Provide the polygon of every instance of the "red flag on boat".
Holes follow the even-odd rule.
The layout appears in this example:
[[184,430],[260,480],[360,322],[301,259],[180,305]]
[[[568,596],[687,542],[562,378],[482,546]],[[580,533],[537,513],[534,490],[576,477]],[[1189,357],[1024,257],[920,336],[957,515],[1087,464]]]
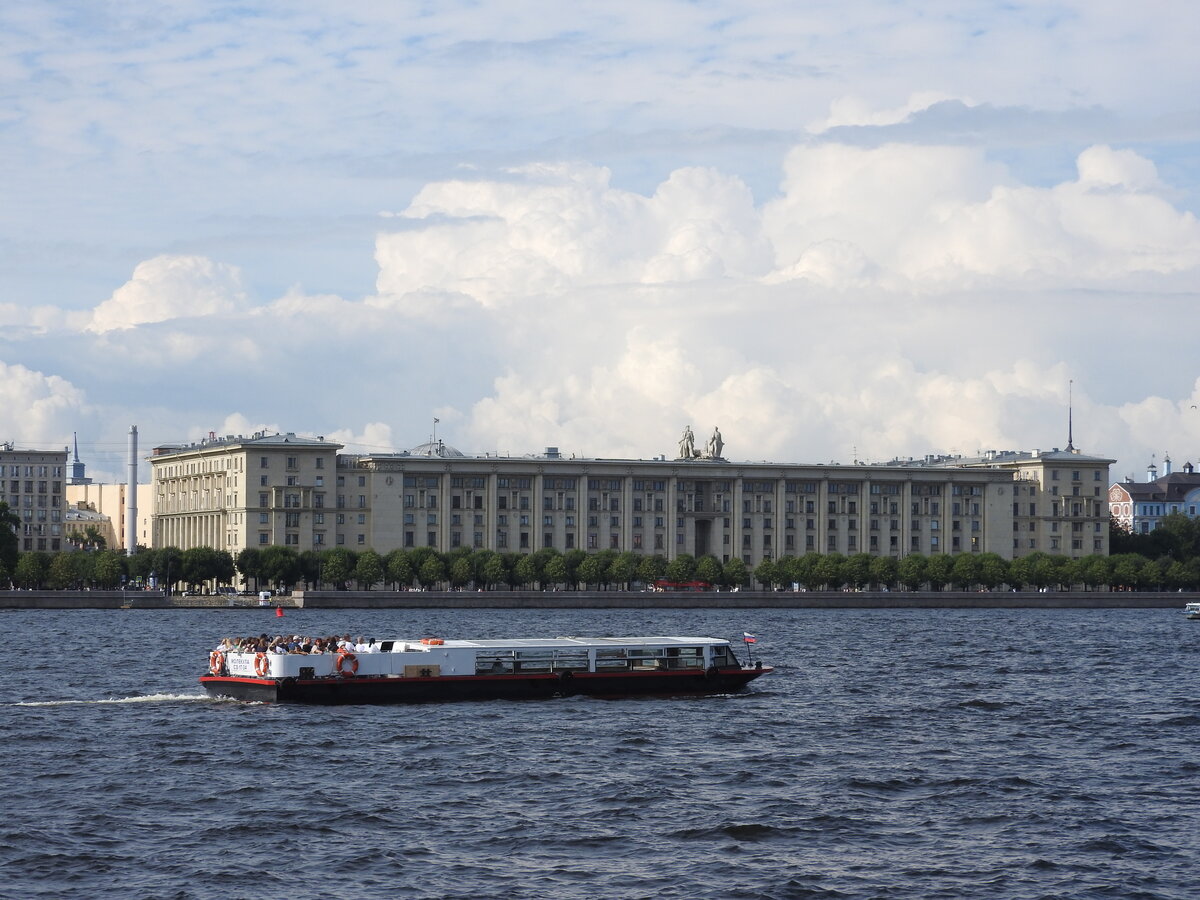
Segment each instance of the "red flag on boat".
[[757,639],[755,635],[745,632],[744,631],[743,638],[744,642],[748,644],[756,643]]

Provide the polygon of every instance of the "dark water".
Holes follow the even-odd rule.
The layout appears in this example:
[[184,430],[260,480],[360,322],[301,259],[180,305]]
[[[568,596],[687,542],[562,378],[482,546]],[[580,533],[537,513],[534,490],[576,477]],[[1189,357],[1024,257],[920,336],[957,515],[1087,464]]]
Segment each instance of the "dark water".
[[1200,690],[1195,674],[1200,627],[1173,610],[1037,611],[482,611],[290,612],[289,630],[413,637],[671,633],[729,636],[755,630],[761,655],[779,668],[743,694],[707,698],[474,703],[416,707],[278,708],[206,699],[196,683],[209,647],[222,635],[277,630],[269,610],[0,612],[10,652],[0,684],[3,820],[0,824],[0,896],[68,898],[546,897],[560,898],[1193,898],[1200,895]]

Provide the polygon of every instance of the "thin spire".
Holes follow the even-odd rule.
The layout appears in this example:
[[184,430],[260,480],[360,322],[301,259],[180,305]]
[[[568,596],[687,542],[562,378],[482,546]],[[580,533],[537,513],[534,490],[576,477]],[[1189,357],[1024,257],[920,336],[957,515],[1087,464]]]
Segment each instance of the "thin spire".
[[1066,448],[1068,452],[1074,451],[1073,442],[1073,378],[1069,382],[1068,420],[1068,440]]
[[78,448],[77,432],[73,432],[74,452],[74,463],[80,463]]

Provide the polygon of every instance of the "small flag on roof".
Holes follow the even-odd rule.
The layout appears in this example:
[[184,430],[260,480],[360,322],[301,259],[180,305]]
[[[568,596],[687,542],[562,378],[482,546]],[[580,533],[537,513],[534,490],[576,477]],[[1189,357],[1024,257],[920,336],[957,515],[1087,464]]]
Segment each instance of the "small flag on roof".
[[752,643],[756,643],[757,639],[755,635],[747,632],[743,632],[743,638],[744,642],[749,644]]

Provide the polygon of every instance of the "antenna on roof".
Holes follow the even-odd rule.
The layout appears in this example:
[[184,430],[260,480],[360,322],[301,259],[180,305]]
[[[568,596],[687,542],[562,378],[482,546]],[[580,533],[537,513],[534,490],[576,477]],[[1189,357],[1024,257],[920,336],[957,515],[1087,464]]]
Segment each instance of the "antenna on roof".
[[1073,442],[1073,378],[1069,382],[1068,420],[1068,440],[1066,450],[1070,452],[1074,451]]

